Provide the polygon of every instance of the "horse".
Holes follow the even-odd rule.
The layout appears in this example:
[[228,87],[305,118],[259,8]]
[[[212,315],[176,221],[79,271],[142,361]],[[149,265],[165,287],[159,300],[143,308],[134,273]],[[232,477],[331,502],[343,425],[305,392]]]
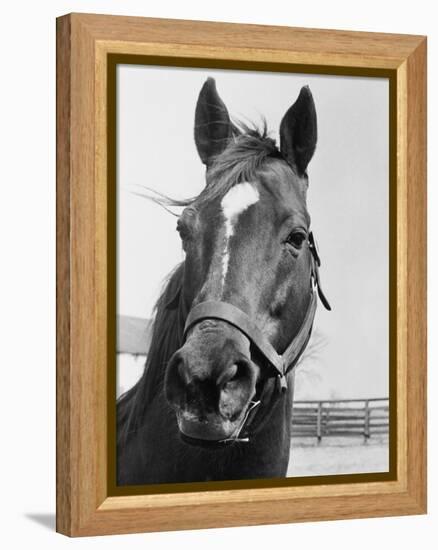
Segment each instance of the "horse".
[[317,124],[315,104],[309,86],[303,87],[281,121],[279,147],[268,133],[265,119],[260,126],[232,121],[213,78],[208,78],[200,91],[195,110],[194,140],[201,160],[206,169],[206,185],[197,198],[177,201],[161,195],[161,205],[184,207],[176,225],[186,257],[170,275],[156,304],[151,343],[143,374],[137,383],[117,400],[117,485],[135,485],[286,477],[291,443],[294,369],[310,338],[318,296],[326,308],[330,307],[321,289],[318,270],[320,261],[310,226],[306,197],[309,181],[307,168],[316,148]]

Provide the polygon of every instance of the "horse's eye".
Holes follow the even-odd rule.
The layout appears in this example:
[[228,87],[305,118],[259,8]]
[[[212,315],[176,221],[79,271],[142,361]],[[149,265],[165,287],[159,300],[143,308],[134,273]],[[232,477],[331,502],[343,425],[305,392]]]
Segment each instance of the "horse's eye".
[[302,246],[306,238],[306,234],[302,231],[297,231],[295,230],[290,233],[285,242],[291,245],[295,248],[300,249]]

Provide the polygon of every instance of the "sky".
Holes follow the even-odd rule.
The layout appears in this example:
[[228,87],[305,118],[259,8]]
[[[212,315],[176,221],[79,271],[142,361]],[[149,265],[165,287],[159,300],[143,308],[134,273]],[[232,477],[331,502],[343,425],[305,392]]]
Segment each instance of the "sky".
[[388,289],[389,85],[387,79],[354,77],[119,65],[117,75],[117,313],[149,318],[165,277],[183,257],[179,238],[175,230],[177,220],[157,205],[135,195],[136,186],[145,186],[178,198],[196,196],[204,185],[204,168],[197,154],[193,138],[194,111],[199,91],[208,76],[215,77],[218,91],[232,116],[258,122],[264,115],[273,137],[277,139],[280,122],[285,112],[295,100],[302,85],[309,85],[315,101],[318,119],[318,146],[309,167],[308,209],[312,219],[312,228],[318,242],[322,264],[320,271],[323,289],[333,309],[329,313],[319,303],[314,326],[314,343],[319,343],[318,351],[303,360],[297,372],[296,394],[300,399],[386,397],[388,393]]

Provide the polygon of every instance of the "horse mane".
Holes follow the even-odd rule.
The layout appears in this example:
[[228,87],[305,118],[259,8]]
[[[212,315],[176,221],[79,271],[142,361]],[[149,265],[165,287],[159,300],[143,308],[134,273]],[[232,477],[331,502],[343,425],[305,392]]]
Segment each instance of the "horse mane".
[[235,132],[224,151],[216,157],[207,171],[207,186],[195,200],[196,204],[201,204],[227,192],[234,186],[244,181],[252,181],[257,178],[258,173],[274,158],[283,159],[274,139],[269,136],[266,122],[263,118],[261,127],[254,124],[247,124],[240,122],[235,127]]
[[[145,187],[146,193],[137,192],[136,194],[153,201],[169,211],[167,207],[199,207],[226,193],[234,186],[244,181],[252,181],[257,178],[258,173],[268,165],[272,159],[284,159],[274,139],[269,136],[266,122],[263,118],[260,127],[253,123],[246,123],[239,121],[233,122],[233,135],[228,141],[225,148],[213,161],[206,173],[207,184],[198,196],[189,198],[177,199]],[[147,191],[153,191],[154,195],[150,195]]]
[[[137,383],[119,398],[117,404],[117,424],[118,444],[125,444],[130,434],[134,432],[142,425],[148,406],[163,386],[165,368],[171,356],[182,345],[182,333],[185,320],[179,307],[167,307],[169,303],[173,302],[182,284],[184,273],[184,263],[182,261],[168,277],[163,290],[155,306],[151,343],[143,374]],[[252,181],[272,158],[283,158],[274,140],[268,136],[267,126],[264,120],[262,126],[248,125],[241,122],[233,125],[233,135],[229,140],[224,151],[216,157],[207,171],[207,184],[197,197],[185,199],[175,199],[154,191],[155,195],[136,193],[157,203],[168,211],[168,207],[182,207],[191,206],[196,208],[227,192],[234,186],[244,181]]]
[[184,274],[184,262],[181,262],[170,274],[165,282],[163,290],[154,307],[154,316],[151,343],[142,376],[135,385],[121,396],[117,402],[117,436],[119,444],[126,442],[127,438],[140,427],[148,406],[161,389],[164,381],[165,368],[171,356],[181,346],[183,322],[179,307],[173,307],[181,287]]

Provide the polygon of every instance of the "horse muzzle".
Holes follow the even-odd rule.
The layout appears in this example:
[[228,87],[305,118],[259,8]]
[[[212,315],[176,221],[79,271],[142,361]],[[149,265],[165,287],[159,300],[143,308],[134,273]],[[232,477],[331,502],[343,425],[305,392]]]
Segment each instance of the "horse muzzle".
[[260,370],[250,359],[249,341],[236,329],[221,321],[213,322],[209,321],[197,325],[185,344],[172,357],[167,367],[165,381],[165,391],[168,402],[175,410],[179,429],[183,437],[198,440],[211,442],[232,438],[239,430],[256,390],[256,385]]

